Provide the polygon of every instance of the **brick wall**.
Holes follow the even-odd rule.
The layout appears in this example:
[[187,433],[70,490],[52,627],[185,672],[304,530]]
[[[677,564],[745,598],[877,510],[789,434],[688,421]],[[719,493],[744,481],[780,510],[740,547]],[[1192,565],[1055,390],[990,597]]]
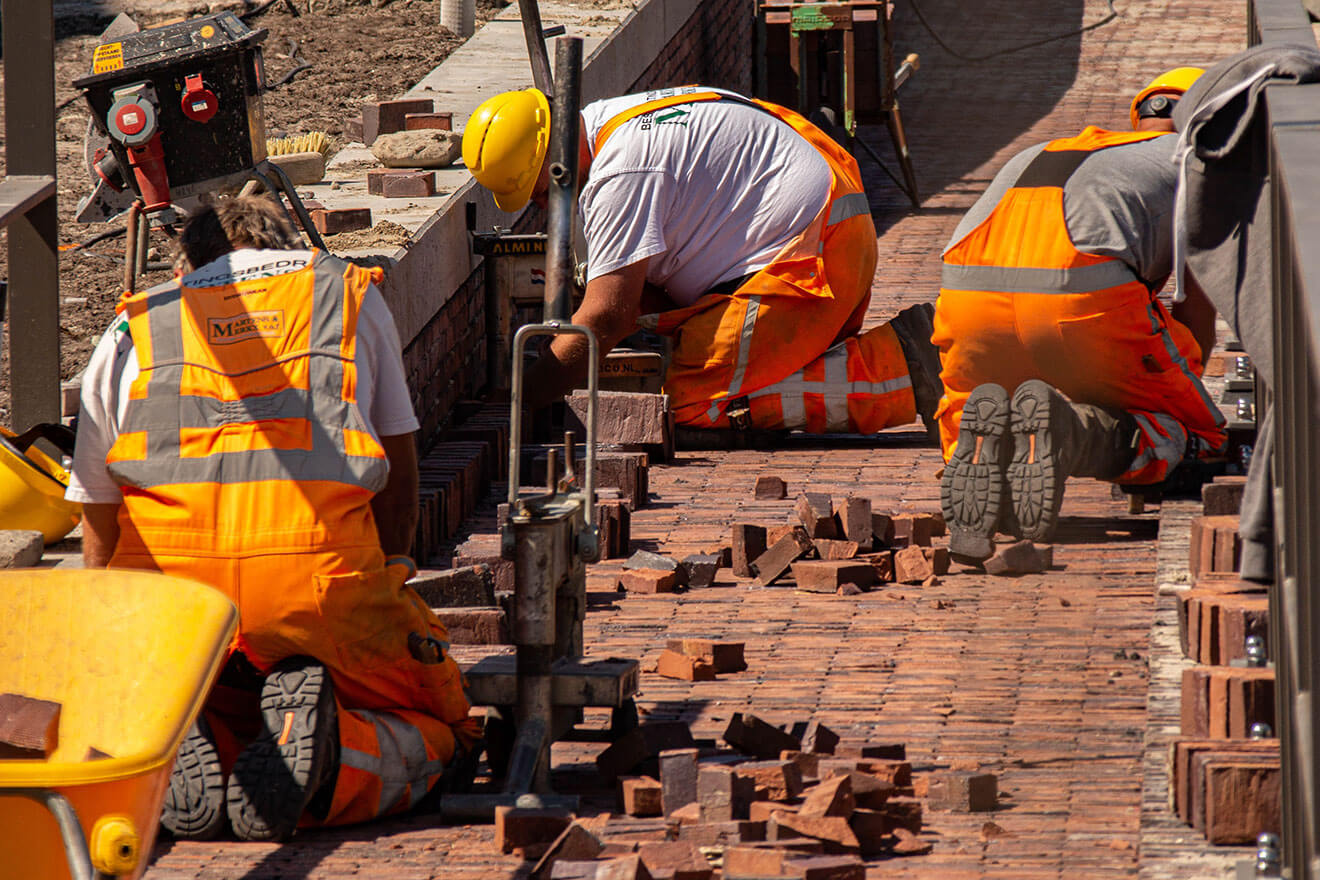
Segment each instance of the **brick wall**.
[[754,0],[703,0],[697,11],[666,46],[662,52],[634,82],[631,91],[695,84],[726,88],[750,95],[752,88],[753,33]]
[[[404,365],[420,425],[421,449],[428,449],[453,425],[455,404],[481,394],[486,380],[485,265],[479,266],[404,350]],[[703,0],[696,12],[637,79],[629,91],[695,83],[729,88],[750,94],[752,81],[753,0]],[[545,228],[541,212],[532,207],[513,226],[520,233]]]

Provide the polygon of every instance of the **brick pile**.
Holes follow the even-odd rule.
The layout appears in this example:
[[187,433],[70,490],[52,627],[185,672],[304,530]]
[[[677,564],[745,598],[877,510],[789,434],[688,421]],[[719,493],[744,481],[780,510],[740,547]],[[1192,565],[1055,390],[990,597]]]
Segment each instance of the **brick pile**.
[[603,776],[617,780],[619,812],[582,820],[554,810],[502,810],[497,814],[496,841],[501,850],[538,860],[530,875],[534,878],[624,877],[743,878],[865,878],[866,858],[929,853],[932,844],[921,839],[923,805],[914,783],[920,781],[939,810],[997,809],[996,779],[991,774],[951,773],[915,780],[902,743],[844,743],[835,732],[816,720],[780,727],[751,714],[735,713],[723,734],[726,748],[698,747],[682,723],[670,722],[642,725],[602,753],[596,762]]
[[1171,808],[1181,819],[1201,831],[1212,844],[1239,845],[1252,843],[1261,831],[1279,832],[1281,775],[1279,741],[1271,736],[1259,736],[1275,722],[1275,680],[1273,667],[1246,665],[1248,637],[1260,638],[1262,649],[1268,645],[1268,597],[1261,585],[1241,580],[1236,572],[1240,555],[1238,520],[1242,486],[1240,477],[1208,483],[1202,490],[1204,515],[1193,520],[1189,545],[1189,569],[1196,582],[1179,596],[1178,629],[1183,655],[1199,664],[1182,670],[1180,737],[1170,747],[1169,762]]
[[[809,592],[855,596],[885,582],[933,585],[949,571],[950,558],[946,547],[934,545],[934,539],[946,535],[945,523],[940,513],[909,513],[889,514],[873,512],[871,500],[850,495],[839,503],[827,493],[808,492],[799,493],[789,523],[777,527],[747,522],[733,524],[731,535],[732,572],[738,577],[753,578],[762,586],[772,586],[790,573],[796,589]],[[757,499],[770,500],[783,497],[784,480],[775,476],[760,476],[754,489]]]

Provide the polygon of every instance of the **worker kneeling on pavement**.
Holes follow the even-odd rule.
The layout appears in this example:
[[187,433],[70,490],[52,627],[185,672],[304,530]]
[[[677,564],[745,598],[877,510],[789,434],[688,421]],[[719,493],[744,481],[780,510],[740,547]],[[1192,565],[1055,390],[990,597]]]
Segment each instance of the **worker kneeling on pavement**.
[[417,513],[416,421],[404,377],[397,329],[375,283],[381,274],[302,247],[276,202],[243,196],[201,210],[189,219],[180,236],[187,272],[174,281],[125,298],[87,366],[69,499],[84,501],[84,556],[87,567],[142,569],[189,577],[225,592],[240,609],[240,627],[221,677],[180,749],[161,820],[181,837],[213,838],[228,820],[241,839],[286,839],[297,827],[360,822],[414,806],[477,736],[442,624],[405,582],[415,569],[408,556]]
[[[683,87],[598,101],[585,107],[580,118],[580,200],[588,252],[587,291],[572,320],[595,331],[604,354],[642,326],[672,339],[672,355],[663,384],[679,424],[697,428],[805,429],[810,432],[872,432],[913,421],[919,412],[931,426],[939,395],[937,354],[930,343],[932,306],[913,306],[885,325],[860,333],[876,265],[877,239],[856,161],[804,117],[784,108],[710,87]],[[468,122],[463,139],[463,161],[505,212],[519,211],[531,198],[544,207],[547,201],[550,106],[541,91],[501,93],[481,105]],[[587,372],[588,343],[579,336],[559,336],[529,374],[525,395],[530,407],[544,406],[582,382]]]
[[1048,539],[1056,525],[1066,478],[1081,475],[1130,485],[1158,484],[1185,458],[1222,447],[1224,420],[1200,380],[1203,362],[1214,343],[1214,309],[1190,275],[1170,314],[1156,296],[1172,272],[1175,168],[1172,107],[1201,70],[1181,67],[1159,76],[1131,102],[1132,133],[1088,127],[1079,134],[1027,149],[1009,161],[958,226],[946,250],[933,339],[942,354],[944,396],[937,411],[946,466],[941,485],[942,506],[951,528],[951,553],[966,562],[989,558],[996,529],[1034,540]]

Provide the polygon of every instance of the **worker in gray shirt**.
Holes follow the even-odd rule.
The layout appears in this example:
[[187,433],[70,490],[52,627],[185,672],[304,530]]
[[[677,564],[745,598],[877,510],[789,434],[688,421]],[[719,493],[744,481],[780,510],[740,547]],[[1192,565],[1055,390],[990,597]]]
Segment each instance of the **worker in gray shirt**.
[[991,556],[996,530],[1037,541],[1049,539],[1055,527],[1067,476],[1086,476],[1133,485],[1158,484],[1192,450],[1216,449],[1224,444],[1223,419],[1198,378],[1214,340],[1214,310],[1194,282],[1170,313],[1156,296],[1172,272],[1172,218],[1176,183],[1171,108],[1201,70],[1181,67],[1159,76],[1135,97],[1129,110],[1134,131],[1118,132],[1089,127],[1077,135],[1030,148],[1009,161],[959,225],[946,249],[932,341],[940,348],[945,394],[936,412],[945,460],[941,497],[955,558],[975,564]]

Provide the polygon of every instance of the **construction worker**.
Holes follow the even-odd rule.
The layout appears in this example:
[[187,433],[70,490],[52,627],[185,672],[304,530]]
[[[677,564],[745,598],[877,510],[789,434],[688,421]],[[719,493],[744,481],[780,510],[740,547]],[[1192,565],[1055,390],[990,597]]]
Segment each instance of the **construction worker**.
[[[791,110],[718,89],[694,86],[607,99],[585,106],[580,119],[580,201],[588,252],[587,290],[572,320],[595,331],[603,355],[641,326],[671,337],[672,354],[663,385],[679,424],[697,428],[804,429],[809,432],[874,432],[924,416],[931,428],[939,391],[937,354],[930,343],[932,306],[911,307],[885,325],[861,333],[876,262],[876,236],[856,160],[812,124]],[[544,208],[547,198],[550,107],[543,93],[532,89],[498,95],[482,104],[469,119],[463,138],[463,161],[504,212],[519,211],[531,198]],[[548,404],[584,380],[588,348],[581,336],[558,336],[528,376],[525,398],[531,407]]]
[[85,566],[142,569],[193,578],[225,592],[240,609],[240,626],[227,664],[177,758],[161,822],[178,836],[207,839],[221,832],[227,818],[238,837],[252,840],[287,839],[297,827],[360,822],[414,806],[476,737],[457,666],[445,653],[446,629],[405,582],[415,570],[408,555],[417,515],[416,429],[395,325],[377,287],[380,274],[302,246],[278,205],[265,197],[240,197],[191,215],[180,236],[187,271],[174,281],[126,298],[87,366],[69,499],[83,501]]
[[940,350],[945,392],[937,414],[945,460],[940,494],[955,558],[974,563],[989,558],[996,529],[1037,541],[1048,539],[1056,526],[1066,478],[1081,475],[1131,485],[1158,484],[1188,453],[1218,448],[1224,443],[1224,420],[1200,382],[1203,361],[1214,343],[1214,309],[1192,278],[1170,313],[1156,296],[1171,274],[1175,180],[1172,106],[1202,71],[1185,67],[1164,72],[1136,95],[1130,106],[1131,133],[1088,127],[1079,134],[1027,149],[1009,161],[957,227],[946,250],[933,339]]

